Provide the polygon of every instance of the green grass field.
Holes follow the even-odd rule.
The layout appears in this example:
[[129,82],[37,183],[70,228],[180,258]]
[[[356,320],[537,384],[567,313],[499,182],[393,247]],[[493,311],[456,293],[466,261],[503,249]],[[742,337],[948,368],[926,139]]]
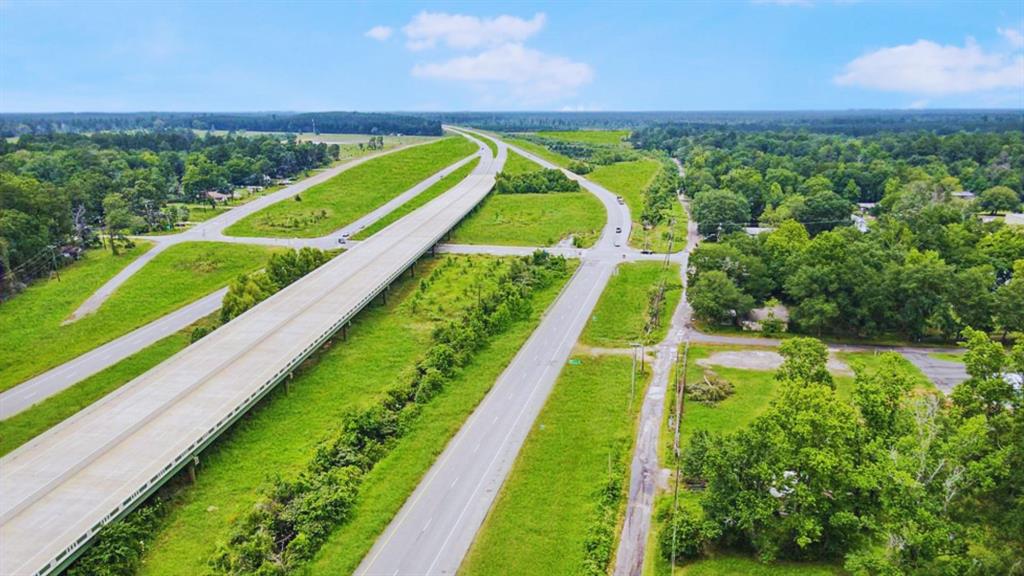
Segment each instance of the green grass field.
[[615,458],[616,446],[632,446],[633,420],[628,410],[631,362],[629,358],[616,356],[579,357],[583,364],[565,366],[464,562],[459,574],[474,575],[511,574],[540,576],[582,573],[585,539],[596,514],[598,492],[608,480],[609,458]]
[[605,207],[593,196],[586,192],[530,194],[490,194],[480,206],[453,231],[451,241],[456,243],[525,246],[552,246],[570,235],[575,235],[584,247],[592,246],[596,242],[606,219]]
[[479,159],[475,159],[451,173],[410,200],[397,208],[373,224],[356,233],[352,238],[356,240],[365,239],[420,207],[447,191],[466,178],[479,163]]
[[[455,261],[433,280],[426,292],[416,290],[420,279],[405,276],[393,286],[388,305],[372,305],[356,316],[347,342],[336,341],[300,370],[287,395],[281,390],[239,423],[203,455],[197,482],[177,495],[165,526],[150,546],[142,570],[142,574],[193,574],[206,572],[206,562],[218,542],[228,538],[232,523],[257,500],[271,473],[289,477],[304,467],[321,439],[336,426],[347,409],[372,405],[380,393],[409,372],[429,345],[431,332],[438,319],[448,318],[473,299],[472,286],[493,276],[493,269],[485,265],[494,258],[453,256],[423,262],[421,277],[449,260]],[[438,423],[416,419],[432,438],[425,439],[417,434],[403,437],[399,444],[410,442],[409,452],[392,451],[384,461],[398,457],[403,475],[406,465],[430,466],[416,441],[437,441],[435,424],[451,429],[459,425],[442,408],[465,410],[476,404],[474,399],[462,396],[462,386],[452,385],[440,401],[431,403],[426,410],[437,410]],[[359,511],[368,517],[358,532],[370,543],[384,521],[368,498],[361,500]],[[476,395],[491,384],[468,368],[462,378],[476,378],[465,389]],[[517,347],[504,343],[503,361],[507,363]],[[493,370],[500,362],[483,364],[477,370]],[[375,490],[374,482],[363,482],[364,490]],[[324,561],[334,561],[327,556],[331,546],[324,549]],[[394,503],[389,501],[379,503],[386,509]],[[403,476],[387,480],[408,481]],[[389,490],[383,496],[395,497]]]
[[178,244],[158,255],[110,296],[96,312],[68,325],[60,325],[97,288],[147,248],[140,246],[120,257],[111,257],[108,253],[90,252],[85,260],[62,272],[62,281],[51,280],[38,283],[2,306],[0,316],[0,390],[6,389],[124,334],[220,288],[241,273],[261,268],[273,250],[263,247],[223,243],[197,242]]
[[70,417],[186,347],[190,340],[191,326],[157,342],[127,358],[10,418],[0,421],[0,455],[4,455],[64,420]]
[[237,236],[286,237],[319,237],[338,229],[380,206],[436,172],[476,151],[476,146],[463,137],[449,137],[434,143],[419,146],[374,159],[353,168],[288,200],[279,202],[245,218],[226,229],[225,234]]
[[681,576],[735,576],[739,575],[750,576],[838,576],[846,574],[842,569],[832,565],[816,563],[804,563],[780,562],[767,565],[750,558],[733,555],[723,555],[717,557],[698,561],[681,567],[676,570],[675,574]]
[[667,288],[662,306],[660,326],[652,331],[648,343],[660,342],[667,333],[671,315],[677,306],[682,293],[679,264],[670,264],[666,269],[661,262],[637,262],[621,264],[605,289],[580,338],[581,344],[604,347],[626,347],[631,342],[640,342],[646,324],[650,293],[664,277]]
[[[670,245],[670,238],[672,239],[671,252],[677,252],[685,248],[687,229],[688,215],[681,203],[675,202],[672,207],[671,214],[666,220],[656,225],[650,230],[634,229],[631,235],[633,244],[642,247],[646,237],[648,248],[656,252],[668,252]],[[674,225],[670,225],[672,218],[676,219]]]
[[543,313],[557,295],[563,284],[559,282],[534,295],[532,316],[529,320],[517,322],[510,330],[494,339],[464,370],[444,392],[425,406],[421,415],[388,455],[376,465],[366,478],[360,500],[355,509],[352,521],[335,532],[303,574],[351,574],[447,444],[537,326]]
[[959,363],[964,363],[964,357],[963,353],[935,352],[931,352],[929,356],[936,359]]
[[507,143],[520,148],[560,167],[567,168],[572,161],[572,159],[568,157],[550,150],[544,146],[533,142],[512,136],[502,138]]
[[565,141],[586,143],[593,144],[605,144],[629,146],[624,140],[630,135],[630,130],[581,130],[577,131],[541,131],[536,134],[542,137]]
[[511,150],[508,150],[506,162],[502,170],[505,174],[512,175],[516,175],[540,170],[543,168],[538,164]]

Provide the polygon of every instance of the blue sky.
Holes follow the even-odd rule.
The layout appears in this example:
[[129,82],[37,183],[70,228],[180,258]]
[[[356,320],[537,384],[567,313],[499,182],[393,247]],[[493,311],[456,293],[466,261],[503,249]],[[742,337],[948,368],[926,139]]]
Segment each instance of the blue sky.
[[487,110],[767,110],[883,108],[1024,107],[1024,1],[941,2],[767,1],[644,3],[580,2],[434,3],[248,2],[91,2],[63,3],[0,0],[0,111]]

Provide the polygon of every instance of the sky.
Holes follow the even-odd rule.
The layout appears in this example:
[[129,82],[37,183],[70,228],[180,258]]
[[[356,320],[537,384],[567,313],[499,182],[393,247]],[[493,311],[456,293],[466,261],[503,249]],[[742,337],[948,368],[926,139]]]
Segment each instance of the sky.
[[0,112],[95,111],[238,111],[684,110],[811,110],[943,108],[1024,108],[1024,1],[906,2],[763,0],[720,2],[475,2],[471,3],[301,2],[63,2],[0,0]]

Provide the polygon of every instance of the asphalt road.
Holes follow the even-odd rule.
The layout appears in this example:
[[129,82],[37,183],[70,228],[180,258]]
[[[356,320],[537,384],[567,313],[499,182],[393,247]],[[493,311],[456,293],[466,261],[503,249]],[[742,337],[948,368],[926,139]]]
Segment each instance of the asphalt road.
[[[577,271],[549,309],[538,327],[425,476],[357,569],[356,575],[432,575],[455,574],[474,539],[534,422],[545,402],[602,292],[618,263],[629,256],[628,250],[616,247],[616,226],[623,229],[619,241],[629,237],[629,210],[616,202],[614,194],[578,175],[567,173],[602,200],[608,213],[608,221],[595,247],[587,251]],[[554,168],[551,164],[517,148],[508,147],[545,167]],[[505,143],[499,142],[499,149],[506,149]]]
[[265,300],[222,327],[96,403],[0,459],[0,574],[29,575],[49,572],[68,559],[106,523],[142,499],[188,462],[251,406],[423,254],[488,194],[505,157],[492,158],[489,149],[479,142],[480,165],[467,178],[437,198]]

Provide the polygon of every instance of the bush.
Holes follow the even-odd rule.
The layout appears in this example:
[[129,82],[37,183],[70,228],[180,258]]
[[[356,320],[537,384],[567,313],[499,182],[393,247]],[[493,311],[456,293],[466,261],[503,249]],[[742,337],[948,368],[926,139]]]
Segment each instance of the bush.
[[691,400],[707,404],[714,404],[726,398],[732,394],[734,390],[730,382],[729,382],[712,371],[706,370],[703,376],[703,379],[691,384],[687,384],[686,393]]
[[659,534],[659,548],[664,559],[671,561],[674,550],[676,560],[696,558],[706,553],[711,540],[717,536],[717,531],[713,525],[705,521],[697,514],[680,507],[674,514],[669,513],[667,522],[663,525]]
[[544,169],[540,170],[514,175],[508,175],[502,172],[496,176],[495,193],[504,194],[546,193],[555,192],[577,192],[581,189],[579,183],[566,176],[561,170],[553,169]]

